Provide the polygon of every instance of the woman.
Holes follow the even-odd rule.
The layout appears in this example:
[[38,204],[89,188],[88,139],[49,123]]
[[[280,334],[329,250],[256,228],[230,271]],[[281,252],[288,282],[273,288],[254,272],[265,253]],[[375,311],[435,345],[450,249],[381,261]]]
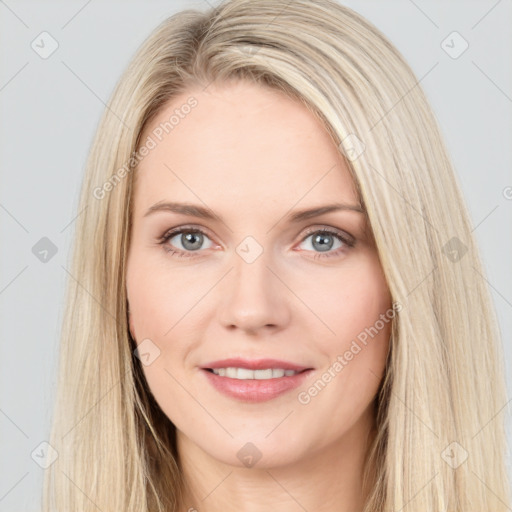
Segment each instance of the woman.
[[510,502],[504,463],[505,437],[500,412],[506,402],[498,329],[466,209],[435,120],[416,78],[392,44],[360,15],[330,0],[297,0],[285,6],[274,0],[231,0],[206,13],[185,10],[162,23],[140,49],[119,82],[93,142],[82,191],[72,273],[62,337],[59,390],[51,441],[59,456],[46,474],[44,510],[163,511],[270,510],[365,511],[506,511]]

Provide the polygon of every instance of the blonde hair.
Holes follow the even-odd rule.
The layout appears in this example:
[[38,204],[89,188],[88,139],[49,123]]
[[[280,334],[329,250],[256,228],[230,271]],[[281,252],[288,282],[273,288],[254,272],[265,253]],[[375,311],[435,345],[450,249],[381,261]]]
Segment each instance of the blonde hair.
[[130,239],[132,196],[143,130],[168,101],[194,87],[242,79],[277,89],[301,102],[321,120],[345,157],[369,221],[392,298],[403,307],[392,323],[392,341],[384,378],[376,402],[377,433],[368,450],[365,485],[369,493],[364,512],[506,511],[510,502],[504,459],[506,440],[501,412],[506,402],[502,349],[495,315],[465,205],[434,116],[413,72],[388,39],[360,15],[332,0],[295,0],[284,7],[278,0],[232,0],[204,13],[188,9],[165,20],[145,41],[122,76],[101,119],[87,162],[80,203],[61,339],[58,390],[50,441],[60,456],[45,472],[44,511],[178,511],[183,484],[177,457],[173,425],[157,405],[145,381],[128,328],[125,268]]

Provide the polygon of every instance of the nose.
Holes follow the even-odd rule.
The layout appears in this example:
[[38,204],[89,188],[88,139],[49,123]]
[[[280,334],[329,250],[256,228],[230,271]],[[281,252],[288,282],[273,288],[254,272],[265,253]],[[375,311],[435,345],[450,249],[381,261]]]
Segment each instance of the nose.
[[261,332],[282,330],[287,326],[290,320],[289,297],[286,288],[276,275],[276,269],[270,268],[270,263],[263,252],[252,264],[247,262],[237,254],[233,254],[234,269],[229,273],[221,291],[222,297],[218,312],[220,322],[226,329],[233,330],[237,328],[253,335]]

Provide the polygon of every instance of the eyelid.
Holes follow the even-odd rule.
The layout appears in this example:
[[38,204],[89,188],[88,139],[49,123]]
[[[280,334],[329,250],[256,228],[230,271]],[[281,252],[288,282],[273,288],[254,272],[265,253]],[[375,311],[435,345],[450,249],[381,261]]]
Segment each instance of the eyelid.
[[197,232],[204,234],[210,238],[211,238],[210,234],[209,234],[207,229],[202,226],[195,225],[193,224],[189,225],[185,224],[185,225],[176,226],[176,227],[168,229],[164,233],[159,239],[160,240],[167,238],[170,236],[174,236],[184,231]]
[[[308,227],[301,237],[301,243],[308,236],[311,234],[322,231],[333,232],[344,238],[347,243],[355,243],[356,240],[354,236],[347,232],[329,225],[318,224]],[[175,236],[175,235],[187,230],[199,232],[207,236],[211,239],[212,237],[208,232],[208,230],[202,226],[193,224],[189,225],[185,224],[166,230],[159,240],[167,238],[171,235]]]
[[335,227],[327,225],[315,225],[307,228],[305,233],[302,238],[301,242],[310,235],[317,232],[324,232],[333,233],[341,237],[348,245],[352,246],[356,243],[356,238],[349,233],[345,231]]

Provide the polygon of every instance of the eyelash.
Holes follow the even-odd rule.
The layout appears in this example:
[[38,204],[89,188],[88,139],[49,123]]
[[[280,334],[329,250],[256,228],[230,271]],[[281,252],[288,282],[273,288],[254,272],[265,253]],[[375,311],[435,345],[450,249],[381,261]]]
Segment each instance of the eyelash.
[[[337,250],[324,253],[320,252],[315,254],[312,259],[326,258],[340,255],[343,252],[355,246],[355,241],[338,231],[331,228],[326,228],[320,229],[316,228],[307,231],[304,237],[302,238],[301,243],[313,234],[326,234],[334,236],[343,243],[346,247],[338,248]],[[186,257],[184,258],[197,257],[191,253],[196,252],[197,251],[183,251],[170,248],[165,245],[170,239],[179,234],[184,233],[200,233],[209,238],[207,233],[200,228],[184,226],[167,232],[158,239],[158,243],[162,245],[165,251],[174,257]]]

